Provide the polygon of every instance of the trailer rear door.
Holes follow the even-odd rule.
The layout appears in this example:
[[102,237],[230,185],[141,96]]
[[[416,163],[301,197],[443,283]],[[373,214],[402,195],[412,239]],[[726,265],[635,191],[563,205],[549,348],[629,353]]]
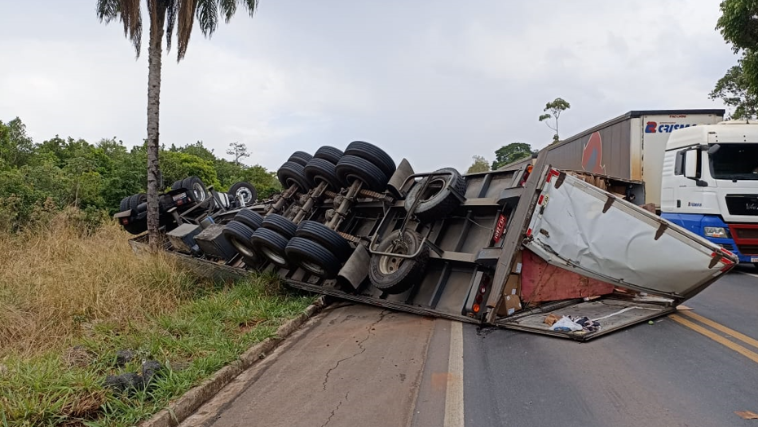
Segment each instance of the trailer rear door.
[[552,169],[545,183],[528,227],[525,246],[551,264],[622,287],[673,298],[678,301],[689,299],[734,266],[738,259],[728,251],[653,214],[583,181]]
[[[558,314],[569,314],[580,317],[603,318],[605,325],[600,331],[605,333],[664,314],[672,310],[675,305],[695,295],[733,267],[738,259],[728,251],[653,214],[583,181],[551,168],[539,196],[538,203],[530,219],[524,243],[525,247],[549,263],[570,271],[624,288],[665,297],[658,299],[665,304],[654,304],[631,300],[623,301],[606,298],[594,301],[564,302],[555,306]],[[539,311],[506,318],[498,323],[507,327],[545,333],[552,333],[544,322],[545,313],[552,312],[549,307],[543,307]]]

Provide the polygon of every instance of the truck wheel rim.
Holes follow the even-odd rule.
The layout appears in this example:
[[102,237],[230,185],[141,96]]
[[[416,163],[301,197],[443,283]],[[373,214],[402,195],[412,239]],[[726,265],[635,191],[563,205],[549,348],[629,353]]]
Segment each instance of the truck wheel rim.
[[205,200],[205,192],[202,186],[198,183],[194,183],[192,187],[193,191],[193,195],[194,194],[196,199],[201,202]]
[[[397,271],[405,260],[405,258],[388,256],[382,256],[379,263],[379,269],[382,274],[387,275],[392,274]],[[394,254],[407,254],[408,250],[407,249],[406,244],[402,243],[398,245],[393,245],[392,250],[388,251]]]
[[285,265],[286,261],[284,257],[278,254],[266,247],[262,247],[261,250],[265,256],[271,260],[273,262],[279,265]]
[[244,204],[246,205],[250,202],[252,198],[252,194],[248,188],[244,188],[237,189],[236,196],[237,198],[241,198]]
[[232,244],[239,252],[248,257],[253,258],[255,257],[255,253],[248,248],[243,245],[242,244],[237,238],[232,238],[231,241]]
[[318,276],[320,276],[324,275],[325,271],[321,266],[312,262],[308,261],[301,261],[301,267],[302,267],[308,271]]

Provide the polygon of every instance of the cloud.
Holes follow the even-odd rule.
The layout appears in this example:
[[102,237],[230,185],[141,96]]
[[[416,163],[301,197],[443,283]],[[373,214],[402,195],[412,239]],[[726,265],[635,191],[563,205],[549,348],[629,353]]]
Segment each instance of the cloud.
[[[601,2],[588,0],[511,2],[488,0],[467,4],[445,1],[342,2],[339,7],[326,7],[320,3],[292,0],[283,2],[264,2],[253,20],[240,13],[208,40],[195,32],[185,60],[177,65],[174,51],[164,59],[161,107],[161,141],[181,145],[200,140],[220,154],[234,141],[247,143],[254,156],[247,160],[275,169],[295,150],[315,151],[321,144],[343,147],[353,140],[366,140],[382,146],[397,161],[406,156],[418,171],[450,166],[465,170],[475,154],[492,159],[498,147],[519,140],[540,148],[550,141],[551,131],[536,120],[547,102],[560,95],[573,105],[561,118],[561,133],[564,137],[633,109],[678,108],[718,108],[722,104],[708,100],[707,93],[736,59],[714,28],[719,13],[718,4],[692,0]],[[42,1],[45,5],[22,3],[0,17],[0,48],[9,67],[0,68],[0,120],[20,116],[37,141],[58,134],[95,140],[116,135],[133,145],[145,138],[147,65],[146,50],[137,62],[119,24],[104,26],[96,20],[91,0],[66,2]]]

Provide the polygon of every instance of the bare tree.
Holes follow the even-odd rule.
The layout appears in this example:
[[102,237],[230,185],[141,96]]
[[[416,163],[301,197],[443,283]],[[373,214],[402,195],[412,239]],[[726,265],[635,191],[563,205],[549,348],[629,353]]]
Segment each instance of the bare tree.
[[225,153],[234,157],[234,163],[240,166],[240,159],[250,157],[251,153],[248,152],[247,147],[244,143],[233,142],[229,144],[230,148]]

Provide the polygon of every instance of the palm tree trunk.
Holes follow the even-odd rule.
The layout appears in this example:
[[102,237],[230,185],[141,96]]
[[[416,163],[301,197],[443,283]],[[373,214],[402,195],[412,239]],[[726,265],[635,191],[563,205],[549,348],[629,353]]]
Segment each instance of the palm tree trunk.
[[160,237],[158,233],[159,223],[158,189],[159,183],[159,129],[160,95],[161,78],[163,25],[166,11],[158,5],[159,1],[153,1],[150,13],[150,32],[148,58],[149,70],[148,81],[147,132],[147,224],[149,238],[149,245],[154,250],[158,250],[160,243]]

